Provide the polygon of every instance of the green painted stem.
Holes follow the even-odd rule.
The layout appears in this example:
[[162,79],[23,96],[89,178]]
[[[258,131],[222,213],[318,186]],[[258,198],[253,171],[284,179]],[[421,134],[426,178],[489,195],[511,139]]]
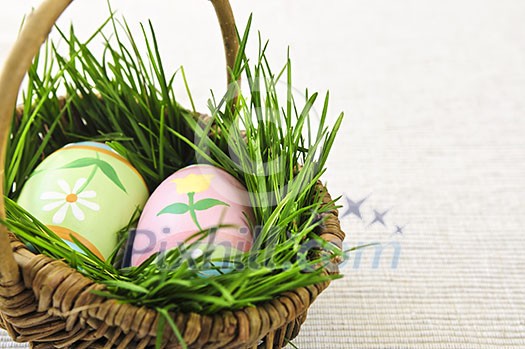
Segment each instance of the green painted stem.
[[96,165],[94,165],[94,167],[86,181],[84,185],[80,188],[76,194],[81,193],[84,191],[91,182],[96,174],[98,170],[98,166]]
[[199,223],[197,219],[196,212],[194,206],[195,205],[194,198],[195,194],[194,192],[190,192],[189,194],[188,192],[189,203],[188,203],[190,215],[191,215],[193,221],[196,225],[200,231],[204,231],[203,230]]

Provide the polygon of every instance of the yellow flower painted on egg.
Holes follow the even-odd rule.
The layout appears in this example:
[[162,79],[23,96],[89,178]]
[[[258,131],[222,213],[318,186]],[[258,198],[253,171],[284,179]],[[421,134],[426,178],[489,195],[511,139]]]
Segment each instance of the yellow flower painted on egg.
[[183,178],[175,179],[171,180],[171,182],[176,184],[176,189],[178,194],[186,194],[188,198],[188,203],[182,202],[176,202],[167,206],[156,215],[159,216],[166,214],[183,215],[189,213],[194,223],[200,231],[204,231],[199,222],[197,216],[197,211],[204,211],[216,206],[224,206],[229,207],[229,204],[214,198],[204,198],[195,202],[195,194],[203,192],[210,188],[211,182],[215,175],[202,175],[190,174]]
[[203,175],[189,174],[187,177],[175,179],[170,182],[176,183],[176,189],[178,194],[198,193],[206,191],[210,187],[212,178],[215,176],[211,175]]

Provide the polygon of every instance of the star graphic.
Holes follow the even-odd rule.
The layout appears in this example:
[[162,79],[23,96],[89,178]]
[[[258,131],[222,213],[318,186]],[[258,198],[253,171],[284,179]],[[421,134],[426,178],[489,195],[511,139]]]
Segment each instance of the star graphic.
[[347,209],[343,214],[341,218],[343,218],[349,215],[353,214],[362,220],[363,219],[360,210],[361,205],[369,198],[367,197],[366,197],[356,202],[352,200],[347,196],[345,196],[347,203],[348,208]]
[[392,234],[395,235],[402,235],[404,234],[404,230],[406,226],[406,225],[401,227],[397,225],[395,225],[396,229],[396,231]]
[[384,216],[391,210],[389,209],[381,213],[376,210],[372,210],[374,211],[375,218],[374,219],[368,226],[370,226],[376,223],[379,223],[386,227],[386,223],[384,221]]

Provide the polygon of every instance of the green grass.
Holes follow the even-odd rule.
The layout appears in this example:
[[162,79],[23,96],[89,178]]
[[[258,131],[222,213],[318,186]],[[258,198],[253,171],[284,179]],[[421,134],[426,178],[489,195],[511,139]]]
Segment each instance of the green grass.
[[[250,31],[251,18],[242,37],[240,53],[231,74],[235,82],[241,75],[250,92],[243,95],[235,85],[220,99],[210,98],[208,112],[214,122],[203,126],[197,122],[193,104],[191,111],[179,105],[173,92],[176,74],[168,74],[163,67],[152,23],[142,28],[146,54],[141,53],[128,25],[111,17],[86,42],[80,42],[72,26],[68,33],[59,31],[69,50],[67,54],[62,53],[50,42],[34,61],[24,93],[24,112],[20,120],[13,120],[12,134],[7,151],[5,192],[8,217],[4,224],[21,239],[35,247],[39,252],[65,261],[88,277],[108,287],[99,294],[122,302],[148,306],[166,316],[160,327],[167,325],[177,331],[167,311],[178,310],[210,314],[226,309],[237,309],[269,300],[286,291],[340,277],[321,273],[319,266],[329,262],[330,254],[315,253],[320,245],[336,254],[341,252],[320,241],[316,233],[323,223],[322,214],[334,208],[335,202],[325,207],[314,186],[326,170],[326,162],[342,119],[341,114],[333,126],[327,125],[329,96],[319,103],[320,95],[311,93],[305,101],[296,101],[292,95],[292,64],[290,58],[277,74],[272,71],[266,58],[266,44],[262,45],[254,64],[244,54]],[[252,250],[232,261],[237,267],[227,274],[215,267],[209,251],[197,259],[189,258],[191,245],[172,250],[161,256],[153,256],[139,267],[118,269],[118,250],[105,264],[86,248],[83,254],[74,251],[51,231],[16,204],[17,197],[27,178],[44,157],[68,143],[86,140],[105,142],[131,162],[144,177],[151,191],[176,170],[194,163],[209,163],[224,169],[246,185],[255,214],[255,241]],[[88,47],[95,39],[105,42],[104,53],[97,58]],[[277,93],[276,87],[281,80],[289,87],[285,102]],[[312,119],[312,109],[319,104],[323,106],[319,120]],[[66,97],[61,100],[57,90],[66,90]],[[139,214],[129,218],[131,229]],[[310,127],[313,122],[318,122],[317,133]],[[128,229],[120,232],[124,244]],[[180,74],[188,92],[184,70]],[[213,269],[216,275],[201,277]]]

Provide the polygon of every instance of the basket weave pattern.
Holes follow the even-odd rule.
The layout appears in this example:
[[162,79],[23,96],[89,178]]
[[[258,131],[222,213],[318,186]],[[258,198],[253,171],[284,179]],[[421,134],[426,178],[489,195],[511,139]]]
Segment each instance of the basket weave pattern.
[[[11,246],[21,271],[21,281],[9,287],[0,287],[0,325],[8,330],[13,339],[23,342],[32,342],[33,348],[145,348],[154,347],[157,333],[157,326],[160,316],[154,310],[121,303],[91,294],[91,290],[103,290],[104,286],[95,283],[63,263],[41,255],[35,255],[11,235]],[[257,306],[235,311],[226,311],[210,316],[191,313],[173,313],[172,316],[190,348],[280,348],[289,340],[295,338],[306,317],[307,308],[327,286],[327,282],[284,293],[276,299]],[[335,238],[339,224],[336,215],[332,214],[327,219],[325,227],[320,233],[325,238]],[[173,333],[167,327],[164,348],[179,348],[178,343]],[[338,272],[336,267],[325,272]]]
[[[92,294],[92,290],[104,290],[104,286],[87,278],[63,262],[32,253],[13,235],[0,225],[0,326],[6,329],[14,340],[21,342],[30,342],[33,348],[151,348],[155,346],[160,315],[152,309],[125,304]],[[296,337],[306,317],[308,308],[316,298],[330,284],[326,282],[284,293],[272,301],[235,311],[223,311],[214,315],[202,315],[194,313],[170,313],[189,348],[281,348],[290,340]],[[5,154],[9,127],[20,84],[34,56],[56,20],[72,0],[47,0],[28,18],[19,38],[0,75],[0,195],[3,189]],[[227,0],[211,1],[216,8],[225,40],[226,56],[230,66],[236,47],[227,37],[235,32],[233,21],[224,20],[224,11],[231,14],[231,9]],[[325,222],[318,232],[319,236],[341,248],[344,237],[338,218],[338,213],[335,209],[328,213]],[[170,328],[166,327],[162,348],[181,348]],[[319,182],[316,188],[323,196],[324,203],[328,205],[331,201],[330,195]],[[338,273],[336,260],[322,271],[327,274]],[[0,219],[5,217],[4,201],[0,198]],[[20,116],[23,111],[19,109],[15,112]]]

